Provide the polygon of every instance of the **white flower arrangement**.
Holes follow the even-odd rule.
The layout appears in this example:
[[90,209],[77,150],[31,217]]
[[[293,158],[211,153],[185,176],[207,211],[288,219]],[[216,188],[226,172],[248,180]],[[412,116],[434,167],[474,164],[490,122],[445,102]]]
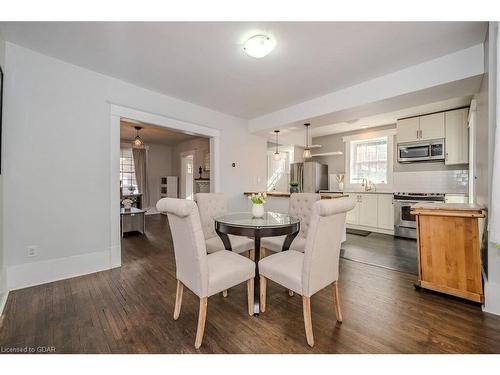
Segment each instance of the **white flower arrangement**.
[[126,208],[131,208],[131,207],[134,202],[133,200],[129,198],[124,198],[126,199],[123,199],[121,203],[122,203],[122,205]]
[[251,200],[253,204],[265,204],[267,196],[266,192],[262,192],[264,193],[259,193],[255,194],[254,192],[250,197],[249,195],[249,200]]

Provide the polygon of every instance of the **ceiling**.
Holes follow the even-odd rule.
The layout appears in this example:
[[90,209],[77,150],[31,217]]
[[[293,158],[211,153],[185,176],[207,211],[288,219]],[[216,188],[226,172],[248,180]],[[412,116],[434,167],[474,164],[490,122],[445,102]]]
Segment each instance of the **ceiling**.
[[406,108],[399,110],[352,120],[311,129],[311,136],[316,137],[333,134],[386,125],[395,124],[398,119],[431,113],[453,109],[470,105],[473,96],[467,96],[465,97],[457,98]]
[[[483,22],[273,22],[269,23],[227,22],[167,22],[101,23],[1,22],[0,31],[6,40],[89,69],[111,76],[190,102],[243,118],[250,119],[428,60],[484,42],[488,23]],[[276,49],[264,59],[254,59],[243,53],[242,44],[249,36],[264,32],[272,35],[277,41]]]
[[129,122],[122,120],[120,124],[120,139],[123,141],[131,141],[135,138],[136,134],[135,126],[141,126],[142,128],[139,133],[140,136],[146,144],[161,144],[169,146],[172,146],[184,141],[195,139],[201,137],[185,134],[151,125],[144,124],[133,122]]

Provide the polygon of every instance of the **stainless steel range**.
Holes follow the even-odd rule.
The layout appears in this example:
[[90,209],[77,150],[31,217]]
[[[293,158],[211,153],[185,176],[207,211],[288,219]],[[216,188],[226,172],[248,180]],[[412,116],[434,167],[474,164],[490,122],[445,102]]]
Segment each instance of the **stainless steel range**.
[[439,193],[404,193],[398,192],[394,194],[394,235],[400,237],[411,238],[416,239],[416,219],[414,215],[410,214],[410,209],[413,204],[424,202],[445,202],[445,194]]

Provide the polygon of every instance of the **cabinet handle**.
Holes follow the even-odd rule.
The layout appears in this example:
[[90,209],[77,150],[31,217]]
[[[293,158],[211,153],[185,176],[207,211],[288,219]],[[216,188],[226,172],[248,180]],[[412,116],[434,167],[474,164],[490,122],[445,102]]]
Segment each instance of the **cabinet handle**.
[[416,133],[417,133],[416,137],[418,140],[419,136],[419,130],[417,130]]

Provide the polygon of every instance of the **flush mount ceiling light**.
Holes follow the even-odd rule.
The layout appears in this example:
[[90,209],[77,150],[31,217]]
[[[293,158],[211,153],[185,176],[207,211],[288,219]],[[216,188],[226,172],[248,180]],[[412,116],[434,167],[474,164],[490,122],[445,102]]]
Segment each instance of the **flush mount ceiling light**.
[[245,42],[244,47],[244,51],[250,56],[256,58],[260,58],[264,57],[270,53],[274,49],[275,45],[275,41],[267,35],[255,35],[250,38]]
[[280,131],[281,130],[274,130],[274,131],[276,135],[276,148],[275,152],[273,156],[273,158],[275,161],[279,161],[281,158],[281,156],[279,152],[278,135]]
[[309,140],[308,135],[308,129],[310,125],[310,123],[305,123],[304,125],[306,128],[306,145],[303,152],[303,158],[305,159],[309,159],[312,157],[311,150],[308,143]]
[[132,142],[132,147],[135,148],[144,148],[145,146],[143,140],[140,138],[139,133],[139,131],[143,128],[139,126],[135,126],[134,128],[136,129],[136,136]]

